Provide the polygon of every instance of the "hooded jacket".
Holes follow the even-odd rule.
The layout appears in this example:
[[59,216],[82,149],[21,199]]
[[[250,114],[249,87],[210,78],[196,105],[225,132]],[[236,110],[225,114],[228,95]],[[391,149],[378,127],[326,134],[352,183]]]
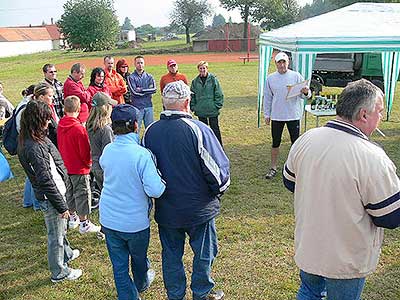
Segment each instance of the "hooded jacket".
[[64,116],[60,121],[58,125],[58,132],[57,137],[59,150],[69,175],[86,175],[90,173],[90,169],[92,162],[90,149],[89,138],[86,130],[76,117]]

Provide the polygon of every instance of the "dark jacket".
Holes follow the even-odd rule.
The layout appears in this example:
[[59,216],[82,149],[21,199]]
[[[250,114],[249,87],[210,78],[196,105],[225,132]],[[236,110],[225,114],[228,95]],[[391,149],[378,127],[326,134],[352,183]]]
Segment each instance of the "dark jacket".
[[18,149],[18,155],[20,162],[32,185],[36,197],[38,201],[49,201],[52,205],[60,214],[64,212],[68,209],[64,196],[60,192],[58,188],[51,172],[50,161],[49,155],[51,155],[54,161],[57,170],[67,187],[69,183],[67,172],[60,155],[57,149],[51,141],[47,137],[43,143],[36,142],[31,139],[26,139],[21,146],[21,142]]
[[156,157],[157,164],[163,178],[166,182],[166,190],[160,198],[155,200],[155,219],[159,225],[174,228],[181,228],[194,226],[202,224],[210,220],[219,214],[220,206],[219,196],[228,188],[230,181],[229,161],[216,137],[208,126],[197,120],[193,120],[190,114],[168,110],[161,113],[160,120],[152,124],[148,127],[142,140],[143,145],[151,150]]
[[219,115],[219,111],[223,105],[224,96],[220,85],[215,75],[209,73],[204,83],[198,75],[191,83],[191,90],[193,94],[191,96],[190,109],[194,112],[196,116],[203,117],[215,117]]

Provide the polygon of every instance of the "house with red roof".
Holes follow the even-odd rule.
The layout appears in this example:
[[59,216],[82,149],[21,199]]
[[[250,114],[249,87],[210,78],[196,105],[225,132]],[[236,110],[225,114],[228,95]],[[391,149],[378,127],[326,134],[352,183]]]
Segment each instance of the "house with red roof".
[[62,48],[65,46],[60,32],[56,24],[50,24],[50,25],[19,27],[0,27],[0,57],[6,57],[39,52],[49,51]]

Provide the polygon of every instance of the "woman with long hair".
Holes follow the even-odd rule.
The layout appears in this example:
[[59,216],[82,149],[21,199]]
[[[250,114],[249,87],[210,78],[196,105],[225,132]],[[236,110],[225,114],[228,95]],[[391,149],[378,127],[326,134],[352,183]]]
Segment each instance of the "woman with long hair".
[[99,91],[92,97],[92,108],[88,119],[86,125],[90,143],[92,159],[92,169],[91,169],[100,190],[103,188],[103,172],[99,164],[99,159],[105,146],[114,140],[114,135],[111,126],[111,119],[112,105],[116,105],[119,104],[108,95]]
[[129,67],[128,63],[126,59],[123,58],[119,60],[118,61],[116,65],[116,72],[122,76],[124,80],[127,87],[127,92],[122,96],[124,96],[124,100],[126,104],[131,104],[130,93],[128,82],[127,78],[130,76]]
[[101,67],[97,67],[92,70],[90,80],[89,86],[87,90],[89,93],[91,97],[89,104],[88,102],[89,110],[91,109],[91,102],[94,95],[98,92],[102,92],[110,96],[111,98],[111,92],[105,83],[104,84],[105,74],[104,69],[100,68]]
[[67,227],[67,220],[69,216],[69,212],[65,198],[66,186],[69,184],[67,172],[60,155],[54,144],[48,139],[48,126],[52,118],[52,112],[50,108],[46,103],[40,101],[30,100],[21,116],[21,128],[19,136],[18,151],[18,157],[23,168],[32,183],[33,189],[44,216],[47,231],[48,243],[48,262],[52,282],[59,282],[65,280],[74,280],[80,277],[83,272],[79,269],[73,269],[68,267],[68,262],[73,260],[80,255],[79,249],[72,250],[66,237]]

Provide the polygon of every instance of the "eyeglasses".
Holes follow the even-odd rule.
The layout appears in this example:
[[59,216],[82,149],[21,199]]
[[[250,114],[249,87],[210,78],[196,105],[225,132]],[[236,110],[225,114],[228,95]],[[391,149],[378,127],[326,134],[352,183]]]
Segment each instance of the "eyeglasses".
[[52,71],[49,71],[47,72],[53,74],[56,73],[58,72],[56,70]]
[[128,66],[122,66],[119,68],[128,68]]

